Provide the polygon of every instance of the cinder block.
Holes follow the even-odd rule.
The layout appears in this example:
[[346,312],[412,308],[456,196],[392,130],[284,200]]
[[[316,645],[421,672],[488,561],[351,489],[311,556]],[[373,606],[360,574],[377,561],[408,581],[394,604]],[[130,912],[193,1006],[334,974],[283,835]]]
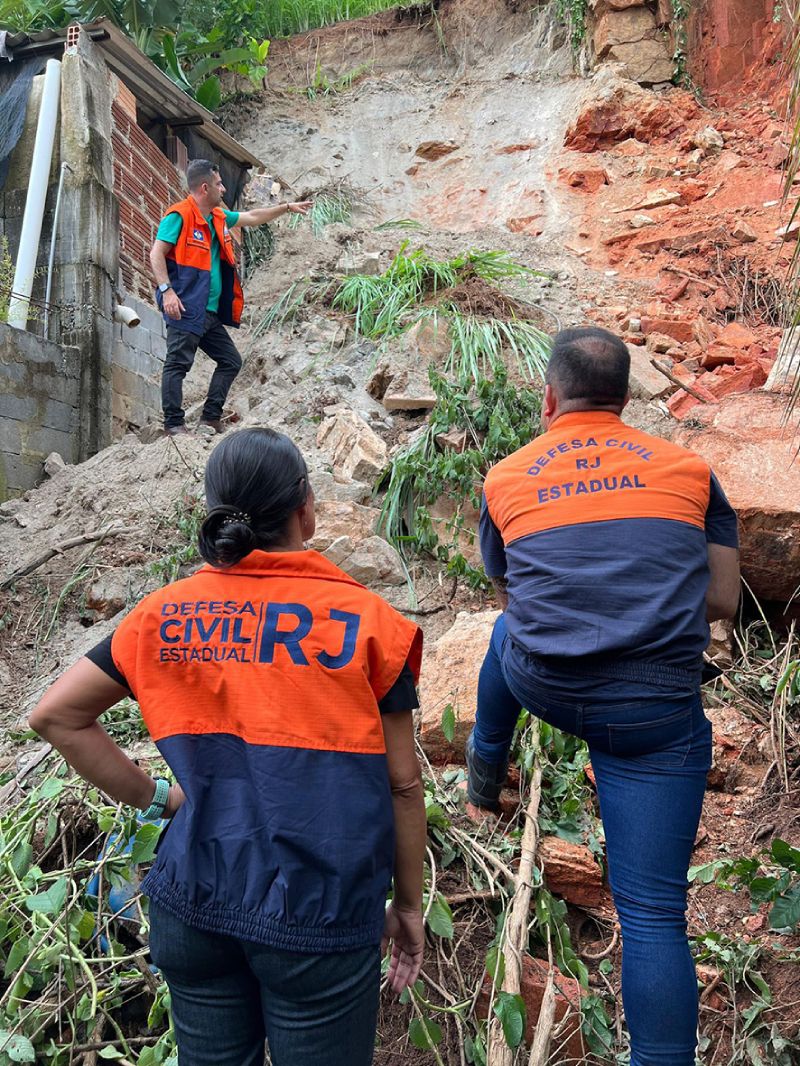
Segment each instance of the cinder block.
[[51,451],[58,451],[67,462],[74,462],[76,446],[75,435],[47,427],[40,427],[30,430],[22,453],[30,456],[34,459],[39,458],[42,462]]
[[26,421],[36,416],[38,406],[34,399],[26,396],[19,396],[12,393],[0,394],[0,419],[7,419],[19,421]]
[[27,424],[11,418],[4,418],[0,420],[0,451],[9,453],[20,454],[22,450],[22,445],[23,431]]
[[5,478],[5,494],[7,498],[20,495],[28,489],[33,487],[43,478],[43,470],[42,463],[28,456],[22,456],[11,453],[7,453],[0,449],[0,472],[4,472]]
[[76,407],[70,404],[51,398],[46,402],[42,421],[44,427],[70,434],[77,429],[78,415]]
[[24,363],[18,362],[0,362],[0,390],[4,393],[13,390],[13,386],[7,383],[19,383],[25,380],[28,368]]

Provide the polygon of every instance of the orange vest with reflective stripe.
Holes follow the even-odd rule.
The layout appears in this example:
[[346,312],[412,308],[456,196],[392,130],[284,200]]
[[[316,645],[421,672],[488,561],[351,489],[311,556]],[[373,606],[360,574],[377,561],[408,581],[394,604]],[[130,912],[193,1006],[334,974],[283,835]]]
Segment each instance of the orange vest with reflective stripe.
[[[190,196],[168,208],[166,214],[179,213],[183,224],[176,244],[171,248],[166,257],[168,273],[172,286],[184,305],[181,320],[164,317],[168,325],[194,333],[203,334],[211,279],[211,228]],[[236,253],[223,209],[216,207],[211,211],[214,230],[220,249],[221,292],[217,314],[223,324],[238,328],[243,308],[243,293],[236,269]],[[156,288],[156,299],[161,309],[162,303],[160,292]]]

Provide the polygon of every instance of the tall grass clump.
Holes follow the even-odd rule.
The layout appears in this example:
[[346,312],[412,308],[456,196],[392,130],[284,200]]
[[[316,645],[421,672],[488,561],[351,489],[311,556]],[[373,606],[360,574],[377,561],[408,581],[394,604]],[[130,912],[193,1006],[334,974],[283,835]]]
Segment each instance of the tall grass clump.
[[265,33],[271,37],[288,36],[325,26],[336,22],[360,18],[397,6],[397,0],[271,0],[265,13]]
[[316,197],[310,210],[307,215],[293,214],[289,221],[289,228],[294,230],[304,224],[310,224],[314,237],[320,237],[327,226],[336,223],[350,224],[352,205],[349,197],[342,193],[322,194]]
[[[524,306],[505,296],[495,282],[526,277],[539,273],[518,263],[503,251],[472,251],[449,260],[436,260],[420,248],[409,253],[407,241],[401,247],[387,270],[380,276],[355,275],[342,280],[332,299],[333,308],[352,315],[355,332],[372,339],[383,340],[398,336],[411,326],[426,318],[447,330],[452,346],[443,370],[457,378],[475,380],[503,363],[503,353],[510,354],[522,370],[531,376],[542,376],[549,353],[548,338],[534,323],[523,317]],[[478,297],[481,306],[473,306],[474,295],[469,288],[480,282]]]

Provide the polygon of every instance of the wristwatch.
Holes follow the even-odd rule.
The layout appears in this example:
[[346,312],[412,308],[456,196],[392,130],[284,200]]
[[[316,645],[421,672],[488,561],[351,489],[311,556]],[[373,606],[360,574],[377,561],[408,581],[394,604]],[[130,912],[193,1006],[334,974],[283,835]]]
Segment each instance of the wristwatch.
[[146,819],[158,819],[162,818],[168,801],[170,784],[166,779],[160,778],[155,780],[155,790],[152,802],[146,809],[142,811],[142,817]]
[[172,288],[172,283],[168,282],[158,284],[158,291],[163,294],[167,291]]

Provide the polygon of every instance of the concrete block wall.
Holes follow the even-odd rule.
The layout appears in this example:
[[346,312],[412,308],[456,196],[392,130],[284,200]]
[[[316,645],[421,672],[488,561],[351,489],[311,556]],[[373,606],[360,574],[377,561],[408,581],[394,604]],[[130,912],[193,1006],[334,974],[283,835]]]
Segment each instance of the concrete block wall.
[[131,430],[139,430],[160,415],[160,380],[166,352],[166,332],[163,318],[153,304],[129,296],[125,303],[136,311],[141,321],[138,327],[131,328],[115,323],[112,362],[112,433],[116,439]]
[[151,139],[137,124],[135,99],[124,85],[117,83],[117,93],[112,105],[112,144],[114,163],[113,189],[119,203],[120,219],[120,265],[123,287],[131,296],[153,303],[153,284],[150,270],[149,253],[160,220],[168,206],[186,196],[185,179]]
[[0,500],[22,493],[41,479],[44,460],[50,452],[57,451],[68,462],[78,461],[80,406],[80,354],[78,350],[46,341],[29,332],[0,323]]

